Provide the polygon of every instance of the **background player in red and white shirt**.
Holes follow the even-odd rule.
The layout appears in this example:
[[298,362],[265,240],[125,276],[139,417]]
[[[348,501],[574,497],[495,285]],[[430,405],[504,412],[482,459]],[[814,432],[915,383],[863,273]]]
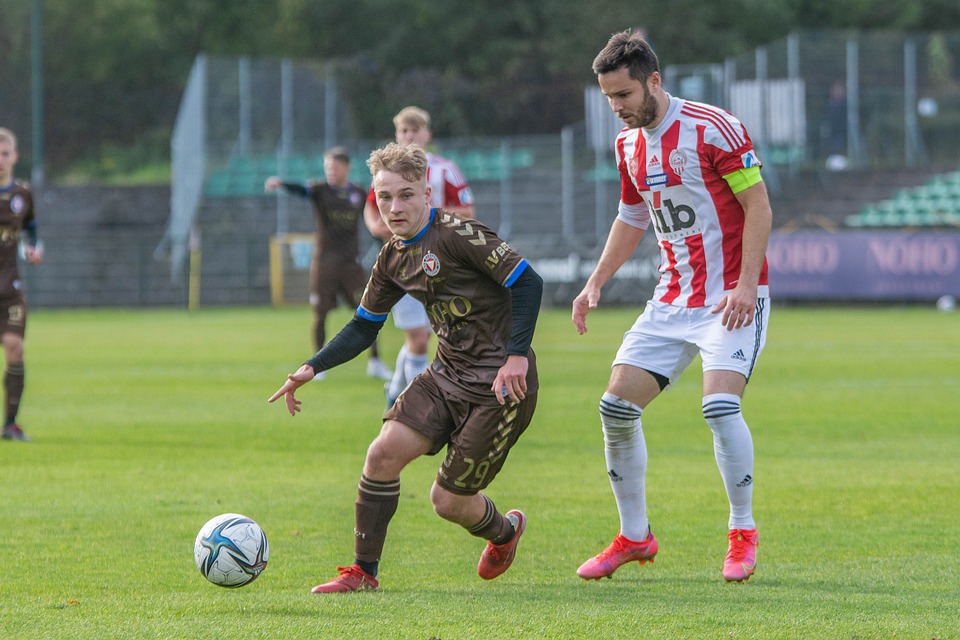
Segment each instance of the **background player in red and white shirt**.
[[24,246],[24,256],[30,264],[39,264],[43,259],[42,249],[37,237],[32,194],[29,185],[14,178],[14,170],[18,157],[16,136],[8,129],[0,128],[0,331],[6,365],[3,378],[5,414],[2,439],[25,441],[29,440],[16,420],[24,387],[24,338],[27,315],[27,305],[18,269],[18,247],[23,232],[26,236]]
[[616,155],[622,183],[620,208],[597,266],[573,304],[572,319],[580,335],[586,332],[586,315],[599,304],[601,288],[633,253],[649,225],[653,226],[661,253],[660,278],[652,298],[621,344],[600,409],[608,474],[618,507],[621,528],[612,545],[577,569],[583,579],[607,577],[626,561],[650,562],[658,551],[647,517],[645,490],[647,452],[641,425],[641,412],[700,354],[703,368],[702,412],[713,433],[715,455],[730,504],[729,547],[721,575],[728,581],[744,581],[753,574],[756,562],[757,531],[752,512],[754,461],[752,436],[741,412],[741,397],[766,340],[769,306],[765,252],[773,218],[757,155],[744,127],[734,116],[716,107],[671,97],[664,89],[656,55],[640,35],[627,31],[614,35],[592,63],[601,88],[613,109],[627,126],[616,139]]
[[[391,407],[399,395],[419,373],[427,367],[430,332],[430,325],[423,305],[410,296],[405,296],[391,311],[396,328],[404,331],[405,342],[398,354],[392,378],[386,389],[387,403]],[[427,183],[431,191],[431,206],[443,208],[462,217],[474,218],[473,194],[459,167],[452,161],[427,151],[428,166]],[[396,142],[400,144],[415,144],[426,150],[432,139],[429,112],[415,106],[406,106],[393,118]],[[364,216],[369,230],[377,238],[386,241],[393,235],[382,221],[372,186],[368,193]]]

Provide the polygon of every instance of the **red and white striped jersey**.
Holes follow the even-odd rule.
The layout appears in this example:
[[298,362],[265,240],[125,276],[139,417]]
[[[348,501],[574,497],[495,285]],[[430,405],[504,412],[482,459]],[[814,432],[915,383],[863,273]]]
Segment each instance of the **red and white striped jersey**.
[[[471,190],[465,178],[459,168],[454,162],[443,157],[428,152],[427,184],[431,189],[431,206],[441,208],[474,205],[474,198]],[[376,198],[372,182],[367,197],[367,202],[376,206]]]
[[[761,165],[745,127],[732,115],[718,107],[671,97],[669,107],[662,121],[654,128],[622,129],[616,140],[616,158],[621,178],[621,198],[617,219],[644,230],[652,220],[660,250],[660,277],[652,298],[673,305],[687,307],[713,306],[738,283],[741,265],[744,212],[724,176],[742,169]],[[768,297],[767,266],[765,260],[759,282],[758,297]]]
[[453,206],[468,206],[474,204],[473,194],[466,180],[457,165],[452,161],[434,154],[427,153],[428,164],[427,181],[432,190],[431,201],[432,206],[441,208]]

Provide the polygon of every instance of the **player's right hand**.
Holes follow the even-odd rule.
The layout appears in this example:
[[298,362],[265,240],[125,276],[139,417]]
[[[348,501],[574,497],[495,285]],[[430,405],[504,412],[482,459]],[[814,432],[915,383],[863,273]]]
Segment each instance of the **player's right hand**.
[[271,191],[275,190],[279,188],[281,184],[279,177],[275,176],[271,176],[266,179],[265,184],[265,191]]
[[589,312],[597,307],[600,297],[600,291],[586,286],[583,291],[575,298],[572,304],[572,321],[577,330],[579,335],[583,335],[588,331],[586,323],[586,317]]
[[314,369],[308,365],[304,364],[295,372],[287,376],[287,380],[282,387],[275,392],[267,401],[272,403],[282,396],[285,398],[286,407],[291,416],[294,416],[301,411],[300,406],[301,402],[295,398],[295,391],[301,386],[312,380],[315,374]]

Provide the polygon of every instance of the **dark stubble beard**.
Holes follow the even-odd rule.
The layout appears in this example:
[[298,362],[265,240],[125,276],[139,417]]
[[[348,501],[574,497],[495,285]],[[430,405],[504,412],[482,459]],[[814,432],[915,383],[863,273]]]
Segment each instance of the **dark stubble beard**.
[[658,118],[658,105],[656,100],[644,85],[644,99],[642,103],[641,108],[637,114],[638,123],[636,128],[648,127]]

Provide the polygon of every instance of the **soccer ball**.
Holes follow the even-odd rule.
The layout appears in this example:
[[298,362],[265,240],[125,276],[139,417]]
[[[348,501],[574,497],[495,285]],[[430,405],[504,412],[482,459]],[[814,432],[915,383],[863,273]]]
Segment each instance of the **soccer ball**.
[[269,545],[264,533],[258,524],[251,519],[239,514],[227,513],[216,517],[208,521],[200,530],[195,540],[194,557],[196,565],[200,572],[208,581],[219,586],[230,588],[240,587],[250,583],[266,568],[269,555]]

